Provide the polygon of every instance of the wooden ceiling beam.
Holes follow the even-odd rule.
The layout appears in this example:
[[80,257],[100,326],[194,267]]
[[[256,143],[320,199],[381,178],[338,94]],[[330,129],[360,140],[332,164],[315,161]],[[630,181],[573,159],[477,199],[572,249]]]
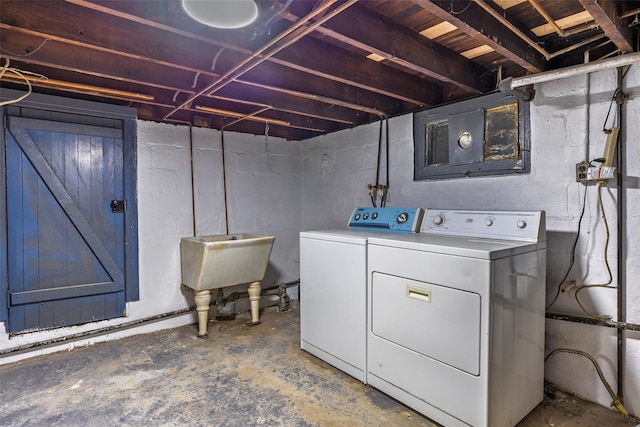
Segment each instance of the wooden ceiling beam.
[[596,22],[602,29],[607,37],[611,39],[618,49],[624,52],[629,52],[633,50],[632,34],[632,30],[625,25],[621,24],[618,19],[620,2],[612,0],[580,0],[580,4],[589,12]]
[[[92,84],[92,80],[100,79],[97,85],[110,88],[128,90],[123,86],[129,86],[138,91],[150,92],[165,89],[169,95],[168,105],[176,104],[170,101],[171,96],[181,99],[196,92],[198,88],[204,87],[206,81],[215,77],[205,73],[199,78],[200,82],[195,88],[190,86],[194,79],[194,73],[182,70],[166,69],[156,65],[153,76],[153,81],[149,81],[149,76],[145,75],[146,80],[142,80],[142,74],[137,71],[146,66],[135,59],[110,55],[94,55],[89,49],[77,47],[70,49],[57,42],[50,42],[48,48],[39,52],[36,59],[29,57],[25,58],[8,55],[4,55],[12,60],[12,65],[56,79],[79,81],[85,84]],[[314,117],[341,123],[352,124],[362,119],[358,112],[344,108],[335,108],[334,104],[318,102],[309,102],[309,98],[285,96],[273,91],[266,102],[274,108],[307,117]],[[0,33],[0,41],[11,41],[3,44],[19,51],[21,46],[33,46],[33,38],[29,37],[21,44],[16,38],[24,35],[7,30]],[[228,97],[244,98],[253,89],[238,83],[230,90],[226,92]]]
[[[16,51],[34,50],[43,40],[49,39],[46,46],[34,55],[22,59],[42,65],[47,63],[57,67],[81,71],[98,75],[103,74],[122,79],[130,79],[134,76],[143,76],[146,68],[154,78],[153,82],[148,81],[139,83],[164,87],[172,85],[178,90],[183,90],[193,83],[197,74],[214,78],[220,74],[210,71],[212,57],[216,52],[208,51],[209,55],[202,55],[198,46],[183,39],[163,40],[163,49],[152,58],[145,56],[150,53],[132,46],[123,47],[115,45],[117,38],[106,46],[100,30],[93,32],[88,28],[81,28],[82,41],[74,40],[75,32],[67,26],[56,26],[56,19],[47,22],[47,16],[33,12],[28,18],[37,20],[37,25],[21,25],[20,29],[0,22],[0,36],[7,42],[2,44],[8,48],[15,45],[7,38],[14,37]],[[338,102],[349,96],[359,96],[363,106],[372,103],[376,105],[389,104],[389,97],[384,97],[353,87],[348,87],[331,80],[321,80],[317,83],[322,86],[320,90],[328,98],[335,97]],[[247,74],[258,76],[260,83],[264,84],[264,76],[276,76],[280,84],[286,87],[287,83],[299,81],[296,90],[302,85],[308,85],[308,75],[276,64],[261,64],[259,68]],[[225,70],[238,61],[242,55],[232,51],[225,51],[219,60],[217,69]],[[15,20],[4,8],[1,20]],[[325,105],[328,117],[332,116],[332,103]],[[29,35],[23,40],[15,40],[18,33]],[[67,43],[66,48],[55,48],[57,42]],[[50,30],[46,33],[23,29],[35,27],[38,31]],[[142,37],[150,36],[138,30]],[[346,116],[339,119],[354,120]],[[293,107],[290,103],[288,109]],[[97,59],[103,57],[108,59]]]
[[[166,31],[205,43],[210,43],[210,51],[218,51],[221,47],[246,56],[252,54],[252,35],[243,30],[233,31],[218,31],[207,28],[205,34],[197,24],[185,17],[183,13],[170,2],[156,1],[126,1],[113,2],[78,0],[67,0],[68,2],[159,30]],[[387,81],[398,81],[401,75],[407,77],[404,73],[389,71],[382,72],[379,67],[373,67],[375,72],[353,74],[343,67],[337,67],[327,73],[322,61],[303,60],[309,58],[314,59],[325,55],[312,44],[303,39],[296,42],[294,46],[286,48],[304,52],[304,56],[288,55],[285,50],[276,56],[266,60],[292,69],[357,87],[362,89],[392,97],[419,105],[435,105],[441,102],[440,88],[434,84],[409,78],[405,83],[387,88]],[[354,59],[338,51],[333,53],[337,61],[354,63]],[[361,58],[359,67],[364,68],[369,65],[367,59]]]
[[[333,18],[326,25],[315,29],[319,34],[369,53],[374,53],[404,68],[441,81],[455,84],[472,93],[482,93],[485,89],[482,84],[480,77],[486,70],[477,64],[421,36],[416,33],[366,9],[356,4],[343,13]],[[294,13],[288,13],[285,18],[292,21],[298,19]]]
[[[367,59],[362,56],[349,53],[332,45],[312,38],[307,38],[299,41],[271,58],[272,62],[280,63],[285,66],[304,72],[312,71],[314,75],[367,90],[372,90],[378,93],[420,106],[434,106],[442,102],[441,87],[417,76],[411,75],[383,64]],[[328,51],[333,53],[327,56]]]
[[487,14],[475,3],[471,3],[463,10],[453,15],[450,11],[451,1],[417,0],[411,0],[421,7],[437,17],[454,25],[461,31],[477,40],[481,44],[490,46],[498,53],[519,65],[531,73],[537,73],[546,70],[546,63],[530,46],[502,25],[494,18]]

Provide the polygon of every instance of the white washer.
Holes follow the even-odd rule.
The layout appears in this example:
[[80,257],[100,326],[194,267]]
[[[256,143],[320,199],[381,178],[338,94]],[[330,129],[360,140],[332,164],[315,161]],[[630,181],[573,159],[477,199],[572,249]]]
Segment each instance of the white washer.
[[367,239],[373,235],[387,236],[390,232],[409,233],[419,231],[423,210],[415,208],[355,208],[348,223],[350,230],[328,230],[300,232],[300,312],[301,348],[366,384],[366,346],[367,332],[366,325]]
[[426,210],[420,234],[368,238],[368,306],[367,375],[368,383],[445,426],[514,426],[543,399],[544,309],[546,262],[545,212],[510,212],[446,211]]

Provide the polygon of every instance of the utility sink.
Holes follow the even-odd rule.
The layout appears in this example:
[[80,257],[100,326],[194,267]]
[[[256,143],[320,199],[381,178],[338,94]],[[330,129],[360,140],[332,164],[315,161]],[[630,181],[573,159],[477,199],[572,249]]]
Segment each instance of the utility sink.
[[275,238],[274,236],[265,236],[253,234],[229,234],[227,235],[212,235],[183,238],[181,242],[181,255],[182,283],[188,287],[196,291],[195,300],[198,313],[199,327],[198,336],[204,338],[208,336],[207,329],[208,311],[211,298],[210,290],[241,284],[249,283],[248,291],[251,304],[252,324],[259,324],[259,303],[261,287],[260,283],[264,277]]

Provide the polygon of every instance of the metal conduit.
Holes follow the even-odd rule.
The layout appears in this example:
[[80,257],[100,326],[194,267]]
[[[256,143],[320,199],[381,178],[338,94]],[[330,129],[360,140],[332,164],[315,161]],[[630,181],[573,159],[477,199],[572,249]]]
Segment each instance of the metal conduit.
[[623,55],[617,57],[594,61],[587,64],[581,64],[560,69],[514,78],[509,77],[502,80],[499,84],[500,91],[508,91],[516,88],[538,83],[550,81],[568,77],[610,69],[633,64],[640,61],[640,52],[636,52]]
[[[622,66],[617,68],[617,92],[616,101],[618,108],[618,112],[620,133],[618,134],[616,163],[617,169],[617,186],[618,190],[617,199],[617,245],[618,249],[617,254],[617,321],[623,324],[626,322],[626,284],[625,280],[626,270],[626,266],[625,262],[626,258],[626,189],[624,177],[626,176],[625,164],[626,146],[625,142],[626,138],[623,115],[624,111],[625,94],[623,91],[623,83],[624,75]],[[624,405],[624,379],[625,339],[624,329],[618,327],[617,332],[617,396],[619,401]]]

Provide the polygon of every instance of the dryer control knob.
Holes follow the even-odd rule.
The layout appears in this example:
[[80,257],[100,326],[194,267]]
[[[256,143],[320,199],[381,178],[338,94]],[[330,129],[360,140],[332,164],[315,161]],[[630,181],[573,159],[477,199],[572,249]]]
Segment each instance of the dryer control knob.
[[445,221],[444,217],[440,215],[437,215],[433,217],[433,223],[438,226],[443,224]]
[[404,212],[400,214],[399,214],[397,218],[397,223],[400,224],[404,224],[409,218],[409,217],[408,213]]
[[486,219],[485,220],[485,226],[489,227],[493,225],[493,220],[489,218],[488,218]]
[[518,221],[517,222],[517,227],[521,229],[527,228],[526,227],[527,225],[525,221],[524,220],[520,220]]

